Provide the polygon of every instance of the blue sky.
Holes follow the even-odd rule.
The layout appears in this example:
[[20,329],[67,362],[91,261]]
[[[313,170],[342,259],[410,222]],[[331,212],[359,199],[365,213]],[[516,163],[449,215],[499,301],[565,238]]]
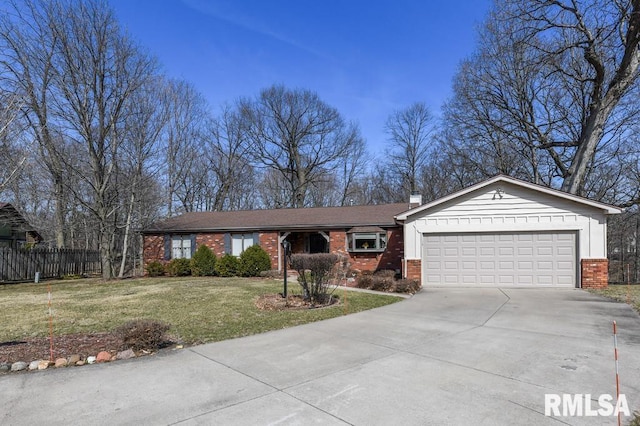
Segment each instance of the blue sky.
[[384,124],[390,113],[418,101],[425,102],[437,116],[441,105],[451,94],[451,83],[459,62],[474,51],[478,26],[483,22],[492,0],[390,0],[386,1],[334,0],[311,1],[297,0],[109,0],[123,26],[139,44],[158,57],[167,75],[189,81],[203,94],[214,110],[241,97],[257,95],[261,89],[277,83],[288,87],[314,90],[328,104],[337,108],[345,118],[358,123],[372,153],[380,153],[384,148]]

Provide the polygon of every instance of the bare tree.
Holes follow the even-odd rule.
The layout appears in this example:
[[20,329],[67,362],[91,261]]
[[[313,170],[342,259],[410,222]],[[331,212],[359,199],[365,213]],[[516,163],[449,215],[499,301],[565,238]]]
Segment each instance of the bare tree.
[[344,160],[352,146],[362,140],[358,128],[353,124],[346,123],[337,110],[324,103],[315,93],[305,90],[291,90],[281,86],[274,86],[262,91],[257,98],[241,100],[239,104],[242,115],[248,126],[248,132],[255,155],[255,161],[270,170],[276,171],[289,188],[291,199],[282,201],[291,207],[303,207],[307,205],[307,193],[311,184],[317,181],[325,171],[334,171]]
[[490,138],[508,143],[512,152],[520,154],[522,164],[529,164],[530,180],[538,182],[548,175],[561,178],[562,189],[583,195],[589,169],[595,158],[600,144],[622,139],[640,110],[637,97],[640,92],[637,81],[640,58],[640,2],[594,0],[582,1],[510,0],[497,4],[482,34],[478,53],[463,64],[455,80],[455,95],[447,119],[452,117],[470,133],[475,129],[484,135],[477,135],[478,142]]
[[254,199],[255,176],[254,167],[250,162],[251,158],[251,146],[247,137],[247,127],[239,112],[228,106],[223,106],[220,115],[209,123],[206,139],[206,152],[207,168],[211,171],[212,175],[207,185],[211,200],[207,209],[216,211],[237,209],[247,207]]
[[98,240],[101,256],[103,279],[113,278],[113,250],[116,238],[119,189],[115,181],[119,170],[120,152],[125,136],[125,112],[134,95],[155,72],[155,62],[141,52],[121,30],[111,10],[99,2],[70,1],[70,2],[50,2],[49,26],[53,27],[55,36],[58,41],[53,64],[56,69],[55,84],[60,93],[55,102],[58,118],[63,124],[67,137],[71,139],[77,150],[85,154],[86,167],[72,169],[90,190],[88,198],[84,198],[73,189],[77,201],[87,208],[95,218],[98,229]]
[[65,18],[55,16],[55,7],[39,0],[26,0],[20,3],[11,1],[3,11],[0,20],[0,63],[3,88],[19,97],[23,103],[22,116],[36,141],[43,162],[49,172],[53,185],[55,205],[55,230],[57,247],[62,247],[66,245],[64,232],[67,208],[64,180],[65,168],[59,143],[61,139],[56,133],[57,126],[50,110],[55,90],[53,86],[56,71],[53,65],[53,58],[57,53],[58,41],[52,21]]
[[184,81],[176,80],[170,80],[167,84],[167,90],[165,95],[168,111],[168,122],[165,130],[166,146],[166,159],[167,211],[168,216],[172,216],[176,212],[175,202],[180,202],[182,211],[192,211],[196,209],[195,201],[204,181],[198,163],[204,154],[198,144],[202,139],[203,127],[207,116],[206,103],[201,94],[190,84]]
[[120,227],[124,228],[121,260],[118,277],[122,278],[125,273],[129,249],[132,244],[132,229],[133,225],[142,226],[141,218],[149,214],[142,214],[142,209],[150,207],[148,203],[144,203],[145,192],[156,189],[154,184],[158,177],[161,166],[158,150],[162,132],[167,120],[166,104],[156,102],[163,89],[161,81],[155,80],[149,82],[134,93],[131,102],[127,102],[125,134],[121,157],[123,165],[120,169],[119,183],[121,194],[121,201],[126,212],[124,222]]
[[27,159],[24,146],[17,142],[20,138],[17,123],[17,117],[21,110],[22,106],[20,101],[16,95],[12,93],[4,91],[0,87],[0,196],[12,182],[19,178],[20,173]]
[[435,130],[435,120],[426,104],[418,102],[406,108],[392,112],[387,120],[385,128],[388,138],[388,146],[386,155],[390,162],[390,168],[398,177],[404,198],[408,200],[408,195],[419,192],[420,174],[428,159],[430,148],[431,140]]

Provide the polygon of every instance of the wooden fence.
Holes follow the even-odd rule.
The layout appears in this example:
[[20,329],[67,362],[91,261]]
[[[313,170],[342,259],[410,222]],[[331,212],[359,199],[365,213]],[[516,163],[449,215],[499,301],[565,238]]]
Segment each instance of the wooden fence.
[[18,282],[33,281],[38,271],[40,279],[53,278],[60,278],[66,275],[82,275],[101,274],[100,253],[96,251],[73,249],[41,249],[37,248],[27,249],[0,248],[0,282]]

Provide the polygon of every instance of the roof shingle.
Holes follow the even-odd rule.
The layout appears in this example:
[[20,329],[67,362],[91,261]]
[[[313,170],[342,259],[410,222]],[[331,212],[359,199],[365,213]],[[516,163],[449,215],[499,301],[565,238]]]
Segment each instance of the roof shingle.
[[143,231],[143,233],[176,232],[194,232],[279,230],[335,228],[350,228],[356,226],[396,226],[394,216],[410,209],[407,203],[392,204],[336,207],[262,210],[229,211],[221,212],[197,212],[187,213],[155,223]]

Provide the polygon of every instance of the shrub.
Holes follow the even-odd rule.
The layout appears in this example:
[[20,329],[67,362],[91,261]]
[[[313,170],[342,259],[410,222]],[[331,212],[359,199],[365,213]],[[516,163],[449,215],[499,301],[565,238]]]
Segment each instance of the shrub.
[[325,253],[319,253],[315,254],[295,254],[291,256],[291,267],[297,271],[299,275],[298,280],[303,290],[303,296],[313,304],[319,303],[320,304],[329,303],[331,298],[330,279],[338,267],[337,263],[340,259],[338,255]]
[[629,422],[629,426],[640,426],[640,411],[635,411],[633,414],[633,419],[632,417],[630,424]]
[[377,291],[390,291],[394,286],[395,282],[394,278],[382,275],[375,275],[375,273],[372,277],[372,282],[371,289]]
[[386,278],[390,278],[392,279],[396,277],[396,273],[394,270],[386,269],[382,269],[377,271],[374,273],[374,276]]
[[166,268],[167,273],[171,276],[187,276],[191,274],[191,263],[189,259],[183,258],[172,259],[167,265]]
[[169,341],[164,334],[170,329],[170,325],[160,321],[145,319],[138,319],[129,321],[116,329],[116,333],[122,340],[123,349],[127,349],[140,350],[144,349],[149,350],[157,350]]
[[238,275],[240,264],[238,258],[232,255],[227,253],[216,261],[215,268],[216,274],[222,277],[230,277]]
[[372,285],[373,281],[373,275],[369,274],[362,274],[356,278],[356,287],[364,289],[370,289]]
[[417,280],[407,279],[400,279],[395,282],[395,292],[399,293],[403,293],[414,294],[420,290],[420,285]]
[[146,270],[147,268],[147,272],[148,276],[152,277],[156,277],[165,275],[165,268],[164,266],[161,262],[155,261],[148,263]]
[[192,275],[197,276],[210,276],[215,275],[215,267],[217,258],[210,248],[203,244],[198,247],[191,260],[191,271]]
[[253,245],[244,250],[239,257],[240,265],[240,269],[239,271],[242,276],[251,277],[259,276],[262,272],[271,269],[271,261],[269,256],[263,248],[257,245]]

